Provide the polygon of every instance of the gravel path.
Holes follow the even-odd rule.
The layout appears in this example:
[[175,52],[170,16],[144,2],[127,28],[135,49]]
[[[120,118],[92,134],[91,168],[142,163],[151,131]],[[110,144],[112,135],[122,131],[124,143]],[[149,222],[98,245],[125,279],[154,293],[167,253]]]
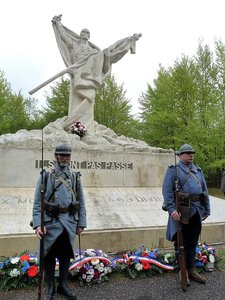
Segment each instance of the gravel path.
[[[118,280],[112,278],[109,282],[88,286],[79,287],[77,282],[74,283],[70,282],[70,286],[76,288],[78,297],[79,300],[155,300],[161,299],[170,300],[198,300],[202,299],[213,300],[220,300],[225,299],[225,291],[224,287],[225,281],[225,272],[217,271],[213,272],[209,272],[203,275],[207,278],[207,282],[205,285],[194,282],[191,282],[191,286],[188,288],[187,292],[183,292],[178,281],[178,273],[167,273],[154,278],[136,279],[135,280],[122,278]],[[6,292],[0,292],[0,300],[33,300],[37,299],[37,288],[31,288],[27,290],[21,290]],[[56,294],[54,300],[66,299]]]

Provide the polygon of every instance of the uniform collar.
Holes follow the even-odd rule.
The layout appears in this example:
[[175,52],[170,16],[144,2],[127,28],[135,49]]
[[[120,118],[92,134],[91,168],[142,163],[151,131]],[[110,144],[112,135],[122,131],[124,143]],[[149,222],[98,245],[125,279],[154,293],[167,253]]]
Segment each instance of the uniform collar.
[[187,174],[191,172],[190,171],[197,174],[197,170],[196,166],[192,163],[188,166],[186,165],[180,160],[178,164],[181,169]]
[[61,167],[58,162],[56,162],[53,169],[52,168],[52,173],[55,173],[55,176],[59,177],[62,173],[66,174],[69,178],[71,174],[70,168],[68,167]]

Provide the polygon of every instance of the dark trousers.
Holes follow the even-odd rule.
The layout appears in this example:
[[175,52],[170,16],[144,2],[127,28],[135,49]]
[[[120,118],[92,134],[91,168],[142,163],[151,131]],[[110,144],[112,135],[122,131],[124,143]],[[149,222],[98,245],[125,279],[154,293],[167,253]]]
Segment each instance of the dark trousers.
[[46,281],[48,285],[52,285],[54,281],[55,268],[56,262],[56,258],[58,258],[59,264],[59,282],[61,282],[66,281],[68,273],[70,262],[70,258],[73,257],[73,253],[72,249],[67,232],[64,229],[64,231],[57,239],[52,246],[50,250],[44,259],[44,265],[45,275]]
[[[182,224],[182,231],[184,243],[184,247],[186,260],[186,268],[189,269],[193,268],[195,263],[196,246],[197,246],[202,227],[199,214],[195,213],[189,220],[189,224]],[[176,256],[179,262],[179,249],[177,240],[177,236],[176,235],[174,244]]]

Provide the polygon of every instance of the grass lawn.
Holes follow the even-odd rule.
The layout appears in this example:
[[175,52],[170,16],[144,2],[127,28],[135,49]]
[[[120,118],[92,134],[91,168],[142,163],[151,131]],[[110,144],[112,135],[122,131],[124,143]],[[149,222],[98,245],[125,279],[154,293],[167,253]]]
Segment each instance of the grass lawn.
[[220,189],[216,188],[209,188],[208,191],[209,191],[209,195],[223,199],[225,199],[225,195],[224,194]]

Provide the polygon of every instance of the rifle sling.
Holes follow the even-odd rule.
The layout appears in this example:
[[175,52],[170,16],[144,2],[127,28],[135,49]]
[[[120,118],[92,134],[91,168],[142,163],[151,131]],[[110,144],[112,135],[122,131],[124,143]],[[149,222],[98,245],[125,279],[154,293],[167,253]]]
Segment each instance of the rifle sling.
[[[54,189],[50,195],[47,201],[48,202],[50,202],[51,199],[57,189],[62,183],[61,181]],[[53,202],[54,202],[54,201],[53,200]]]
[[76,201],[76,196],[74,191],[71,185],[61,176],[57,178],[62,182],[60,183],[62,183],[69,189],[71,189],[71,192],[73,196],[72,202],[75,201]]

